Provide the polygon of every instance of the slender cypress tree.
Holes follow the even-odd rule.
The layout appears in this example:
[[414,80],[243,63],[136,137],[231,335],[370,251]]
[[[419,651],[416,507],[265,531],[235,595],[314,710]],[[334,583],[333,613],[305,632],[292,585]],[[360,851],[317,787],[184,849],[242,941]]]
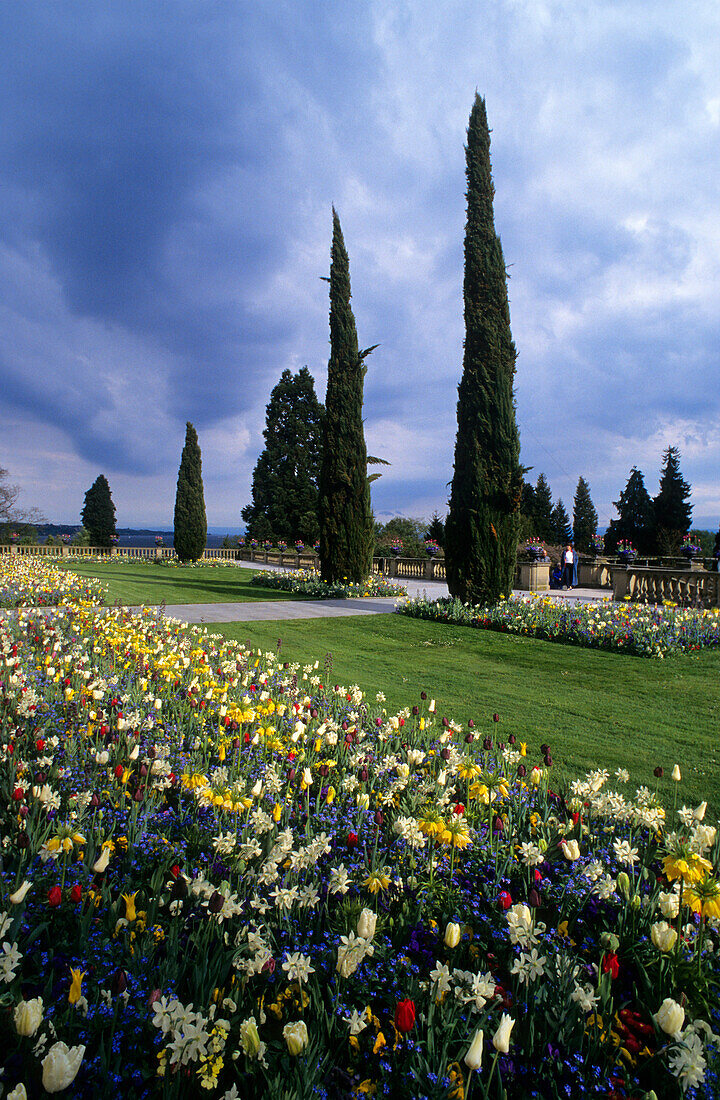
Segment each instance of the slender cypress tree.
[[374,348],[359,350],[355,321],[350,304],[351,293],[348,258],[338,217],[333,207],[333,234],[330,276],[330,354],[322,438],[322,450],[319,491],[320,554],[322,578],[327,581],[343,580],[363,582],[371,572],[374,528],[367,469],[367,455],[362,416],[363,401],[364,359]]
[[111,544],[111,536],[116,535],[115,508],[111,495],[109,484],[105,476],[101,473],[85,495],[84,504],[81,514],[81,522],[90,535],[90,544],[98,547],[109,548]]
[[181,562],[196,561],[201,557],[206,547],[207,525],[203,486],[201,453],[196,432],[192,424],[187,421],[185,443],[182,453],[178,476],[174,516],[174,547],[177,555]]
[[484,101],[477,93],[469,122],[466,152],[467,210],[465,245],[464,307],[466,333],[462,379],[458,391],[458,426],[449,513],[446,524],[445,549],[448,584],[452,595],[473,603],[493,603],[510,592],[515,568],[522,482],[514,396],[515,348],[511,337],[506,269],[501,244],[494,227],[493,202],[494,191],[489,153],[490,137]]
[[573,522],[573,531],[575,547],[580,551],[588,552],[590,548],[590,542],[597,530],[598,515],[591,499],[589,485],[584,478],[580,477],[578,482],[574,499]]

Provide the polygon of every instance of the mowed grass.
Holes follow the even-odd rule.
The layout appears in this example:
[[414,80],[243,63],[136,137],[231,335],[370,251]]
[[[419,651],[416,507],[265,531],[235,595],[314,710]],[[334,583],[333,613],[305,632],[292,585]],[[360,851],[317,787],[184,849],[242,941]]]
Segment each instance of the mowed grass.
[[[374,705],[376,691],[384,692],[390,712],[419,703],[421,690],[437,700],[437,713],[465,724],[473,718],[481,738],[489,734],[506,741],[511,733],[528,745],[528,765],[540,761],[540,744],[550,744],[555,784],[599,767],[628,769],[631,776],[630,797],[638,785],[657,786],[668,808],[677,793],[678,805],[708,801],[713,822],[720,811],[720,653],[714,650],[660,661],[589,650],[469,628],[424,622],[396,615],[379,615],[370,617],[281,622],[213,624],[212,631],[275,652],[279,638],[284,659],[306,665],[317,660],[323,683],[358,683]],[[684,776],[677,792],[669,774],[677,762]],[[652,773],[658,765],[666,770],[659,781]],[[326,654],[332,654],[332,669],[326,674]]]
[[[167,566],[152,564],[129,564],[112,560],[107,563],[72,563],[67,569],[83,577],[98,578],[108,586],[108,603],[119,602],[124,605],[141,605],[208,603],[273,601],[288,599],[288,592],[251,586],[250,579],[259,571],[260,567],[250,569],[237,566]],[[306,598],[293,595],[293,600]]]

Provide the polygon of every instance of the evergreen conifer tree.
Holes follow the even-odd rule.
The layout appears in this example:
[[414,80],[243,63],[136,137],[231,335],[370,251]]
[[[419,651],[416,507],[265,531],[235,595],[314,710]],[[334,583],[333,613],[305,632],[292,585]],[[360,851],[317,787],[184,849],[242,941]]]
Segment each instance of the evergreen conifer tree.
[[468,603],[494,603],[511,591],[516,559],[522,480],[514,398],[515,348],[511,337],[506,270],[501,244],[494,227],[493,199],[494,195],[490,158],[490,137],[484,100],[477,93],[469,121],[466,155],[467,200],[464,289],[465,342],[462,378],[458,390],[458,427],[450,502],[445,532],[446,571],[450,593]]
[[689,501],[691,487],[684,479],[680,471],[680,453],[678,448],[669,446],[663,457],[664,462],[661,474],[658,494],[653,500],[653,514],[656,548],[662,553],[676,552],[684,535],[689,531],[692,513],[692,506]]
[[544,474],[540,472],[534,491],[534,510],[533,514],[534,524],[534,536],[543,541],[552,542],[555,534],[555,529],[552,517],[553,505],[551,490]]
[[207,525],[203,486],[201,453],[196,432],[192,424],[187,421],[185,443],[182,453],[178,476],[174,516],[174,547],[177,555],[181,562],[197,561],[205,551],[207,536]]
[[553,508],[551,516],[553,531],[552,542],[557,545],[564,545],[572,540],[572,531],[569,516],[561,498],[559,498]]
[[346,580],[363,583],[371,571],[374,536],[374,526],[367,469],[367,455],[362,416],[365,367],[364,360],[374,348],[359,350],[355,321],[350,304],[351,293],[348,258],[338,216],[333,207],[333,234],[330,276],[330,355],[323,427],[318,509],[320,530],[321,576],[326,581]]
[[580,477],[577,486],[574,499],[573,524],[574,543],[577,550],[584,553],[589,552],[591,541],[597,531],[598,515],[591,499],[589,484],[584,478]]
[[105,476],[101,473],[85,495],[84,504],[81,514],[81,520],[84,527],[89,533],[91,545],[106,548],[111,547],[111,536],[116,535],[115,508],[111,495],[109,484]]
[[643,473],[633,466],[625,488],[614,505],[620,517],[612,520],[605,536],[605,548],[608,553],[615,553],[619,540],[627,540],[641,553],[646,554],[653,551],[653,508],[652,501],[645,487]]
[[266,409],[265,448],[259,457],[253,473],[252,502],[242,510],[242,517],[246,522],[248,536],[261,540],[267,538],[282,539],[291,544],[300,537],[306,544],[313,544],[319,535],[317,486],[320,463],[321,423],[323,409],[316,396],[313,378],[306,366],[295,375],[286,369],[272,392]]
[[425,539],[435,541],[440,547],[444,547],[444,539],[445,525],[444,521],[440,516],[436,510],[432,516],[426,530]]

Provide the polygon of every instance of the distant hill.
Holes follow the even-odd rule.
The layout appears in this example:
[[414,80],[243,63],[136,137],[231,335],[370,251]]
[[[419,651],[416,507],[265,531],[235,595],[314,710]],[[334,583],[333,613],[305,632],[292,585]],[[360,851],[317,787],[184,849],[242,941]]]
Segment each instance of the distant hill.
[[[118,547],[154,546],[156,536],[161,535],[166,546],[173,546],[173,531],[165,529],[145,529],[117,528],[119,538]],[[44,542],[50,534],[55,538],[64,534],[72,536],[80,529],[80,525],[37,524],[36,528],[40,542]],[[207,538],[207,546],[212,549],[222,547],[225,535],[209,531]]]

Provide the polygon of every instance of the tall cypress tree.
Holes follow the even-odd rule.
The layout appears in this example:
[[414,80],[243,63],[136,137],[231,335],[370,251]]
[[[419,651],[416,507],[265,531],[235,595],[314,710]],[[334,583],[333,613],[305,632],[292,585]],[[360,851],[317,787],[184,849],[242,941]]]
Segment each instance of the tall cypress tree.
[[577,486],[574,499],[573,522],[573,531],[575,547],[580,551],[588,552],[590,548],[590,543],[597,530],[598,515],[591,499],[589,484],[584,478],[580,477]]
[[105,476],[101,473],[85,495],[84,504],[81,514],[81,522],[90,535],[90,544],[98,547],[109,548],[111,544],[111,536],[116,536],[115,508],[111,495],[109,484]]
[[692,506],[689,501],[691,490],[689,483],[684,480],[680,470],[680,453],[678,448],[669,446],[664,454],[658,494],[653,500],[653,515],[657,548],[662,552],[671,552],[677,549],[683,536],[689,531],[692,513]]
[[490,159],[490,137],[484,100],[477,93],[469,122],[466,152],[467,212],[465,244],[464,309],[466,331],[462,380],[458,392],[458,427],[445,548],[448,585],[452,595],[473,603],[493,603],[511,591],[516,559],[522,480],[514,398],[515,348],[511,337],[506,270],[501,244],[494,227],[493,200],[494,195]]
[[330,354],[322,438],[323,442],[319,486],[319,507],[321,576],[326,581],[347,579],[356,582],[363,582],[371,572],[374,528],[367,468],[367,454],[362,417],[365,358],[374,348],[359,350],[355,321],[350,304],[351,293],[348,258],[338,216],[333,207],[333,234],[330,276]]
[[181,562],[196,561],[202,556],[206,546],[207,525],[203,486],[201,453],[196,432],[192,424],[187,421],[185,443],[182,453],[178,476],[174,516],[174,547],[177,555]]
[[298,538],[311,545],[318,537],[318,482],[320,458],[322,406],[316,396],[313,377],[304,366],[294,377],[289,370],[284,370],[279,381],[272,391],[266,410],[265,447],[256,464],[252,482],[252,502],[242,510],[242,518],[247,522],[247,535],[259,539],[271,537],[291,542]]

